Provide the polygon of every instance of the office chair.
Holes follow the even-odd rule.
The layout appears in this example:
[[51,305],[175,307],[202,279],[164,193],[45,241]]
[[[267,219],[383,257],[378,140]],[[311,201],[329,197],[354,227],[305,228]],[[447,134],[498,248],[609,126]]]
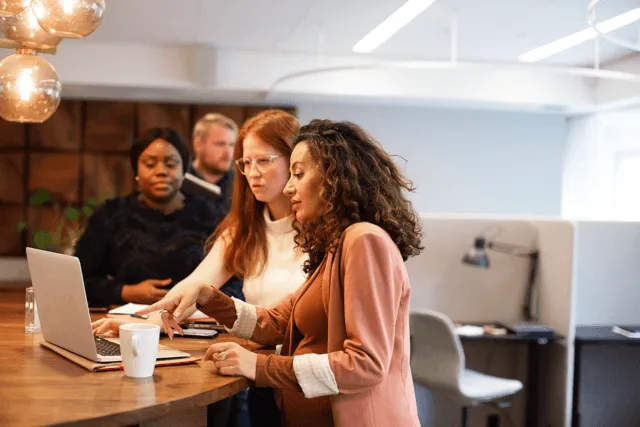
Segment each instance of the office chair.
[[468,419],[468,408],[478,405],[494,405],[499,409],[509,405],[505,399],[520,391],[523,386],[520,381],[490,376],[465,368],[465,360],[464,353],[460,339],[455,332],[455,326],[452,320],[440,313],[428,310],[423,310],[410,313],[411,347],[411,368],[414,382],[423,386],[435,392],[442,392],[460,402],[462,406],[462,427],[467,427]]

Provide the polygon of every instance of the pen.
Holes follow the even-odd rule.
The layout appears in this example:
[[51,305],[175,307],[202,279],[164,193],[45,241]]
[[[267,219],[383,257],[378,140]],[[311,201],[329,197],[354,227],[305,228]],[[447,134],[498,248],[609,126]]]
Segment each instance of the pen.
[[148,315],[141,315],[134,313],[128,314],[130,313],[108,313],[111,315],[127,315],[131,317],[142,319],[147,319],[148,317]]
[[134,313],[129,315],[131,316],[131,317],[143,319],[147,319],[148,317],[148,315],[141,315]]

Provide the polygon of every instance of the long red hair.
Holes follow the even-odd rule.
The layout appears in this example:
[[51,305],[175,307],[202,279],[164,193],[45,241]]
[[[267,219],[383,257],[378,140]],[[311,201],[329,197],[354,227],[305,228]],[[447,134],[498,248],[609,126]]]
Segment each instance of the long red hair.
[[[260,273],[265,266],[268,255],[264,214],[265,203],[257,201],[253,194],[244,175],[238,172],[234,176],[231,210],[207,242],[207,249],[211,248],[214,240],[221,237],[227,239],[226,251],[223,255],[224,268],[238,277],[244,278]],[[298,120],[292,115],[281,110],[266,110],[246,121],[239,132],[234,151],[234,166],[236,160],[243,158],[243,143],[246,137],[250,134],[257,136],[260,140],[272,146],[288,160],[292,151],[292,143],[300,128]]]

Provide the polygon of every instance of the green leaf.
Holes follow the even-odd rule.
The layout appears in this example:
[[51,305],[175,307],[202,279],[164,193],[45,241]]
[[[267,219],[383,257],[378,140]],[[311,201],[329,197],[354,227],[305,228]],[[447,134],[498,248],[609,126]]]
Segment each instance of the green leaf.
[[83,213],[88,217],[92,215],[93,211],[92,207],[86,206],[83,209]]
[[90,197],[87,202],[87,206],[92,207],[96,207],[98,204],[98,202],[97,198],[93,197]]
[[78,219],[80,214],[77,208],[73,207],[67,207],[66,210],[66,216],[71,220],[76,220]]
[[44,189],[36,189],[31,195],[29,199],[29,204],[32,205],[41,205],[47,202],[51,201],[50,192]]
[[34,244],[36,248],[44,250],[50,247],[51,245],[51,237],[50,233],[40,230],[39,230],[35,232],[34,237]]
[[17,228],[19,233],[23,232],[26,228],[26,222],[23,220],[18,223]]

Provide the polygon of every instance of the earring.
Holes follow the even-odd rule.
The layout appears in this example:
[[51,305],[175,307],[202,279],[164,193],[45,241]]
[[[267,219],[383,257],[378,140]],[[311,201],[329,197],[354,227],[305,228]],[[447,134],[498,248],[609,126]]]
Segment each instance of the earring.
[[137,175],[135,178],[135,181],[139,181],[139,177]]

